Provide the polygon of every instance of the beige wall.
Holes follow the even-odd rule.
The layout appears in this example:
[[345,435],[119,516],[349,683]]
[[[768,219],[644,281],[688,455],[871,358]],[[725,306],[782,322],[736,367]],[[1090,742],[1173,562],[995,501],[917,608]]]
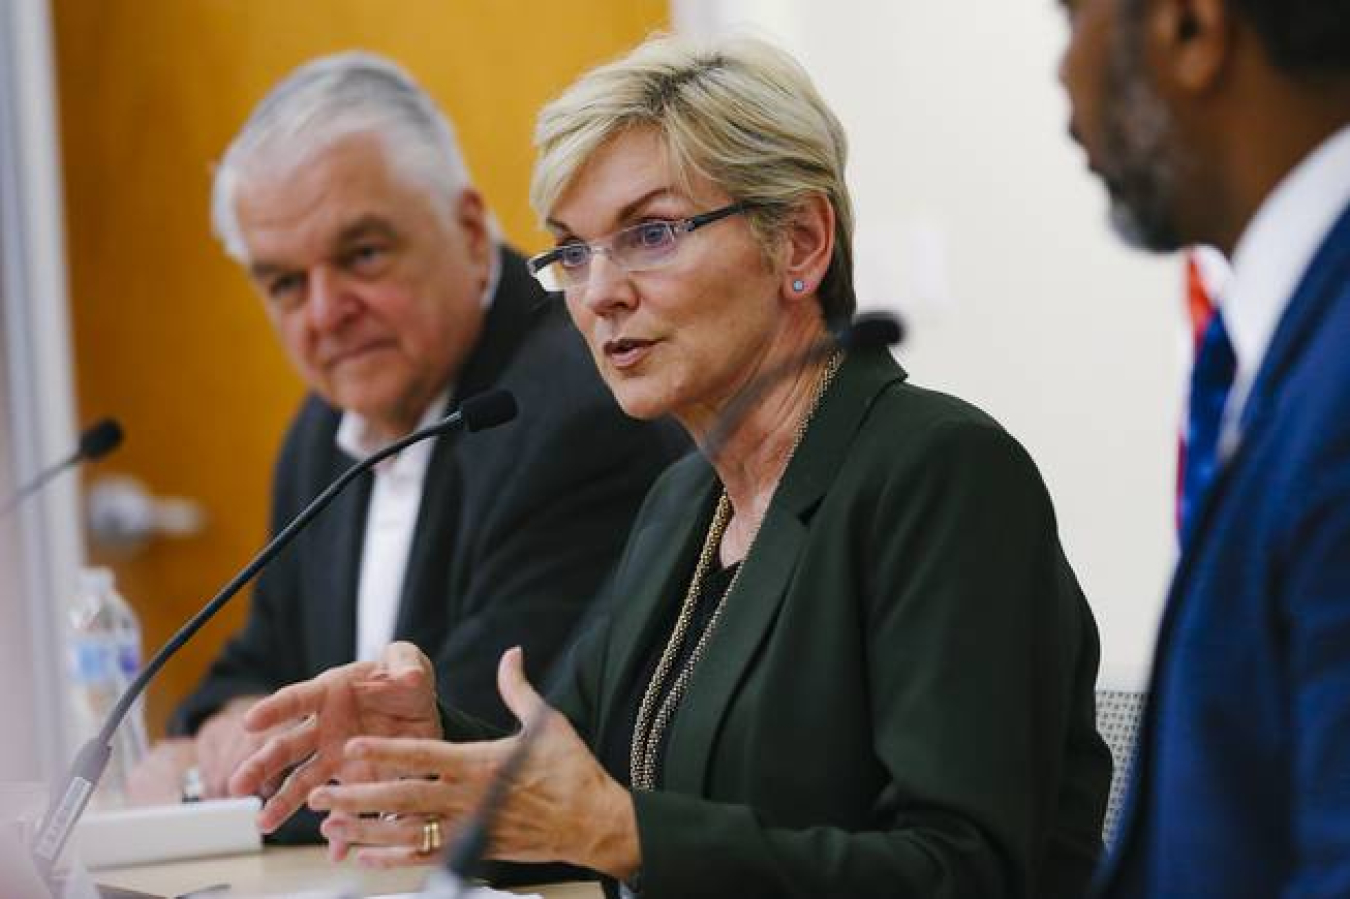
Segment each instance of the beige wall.
[[841,119],[849,137],[849,180],[855,202],[855,280],[861,308],[898,308],[907,319],[907,338],[897,354],[915,383],[958,394],[993,415],[1025,445],[1040,468],[1055,501],[1061,537],[1100,626],[1102,651],[1101,684],[1134,689],[1145,683],[1154,633],[1176,548],[1173,510],[1178,403],[1187,369],[1182,267],[1177,259],[1137,253],[1124,247],[1107,225],[1104,190],[1067,134],[1067,105],[1054,71],[1067,34],[1063,12],[1051,3],[944,3],[927,0],[673,0],[674,26],[696,32],[748,29],[769,35],[796,54]]
[[[203,537],[156,545],[133,559],[115,561],[123,591],[141,611],[148,646],[157,646],[254,552],[263,538],[271,457],[302,389],[275,345],[258,302],[209,236],[207,192],[210,166],[254,103],[278,78],[311,56],[355,46],[387,54],[406,65],[442,104],[456,124],[472,171],[512,241],[528,251],[542,244],[526,202],[534,111],[581,70],[615,55],[667,21],[665,0],[571,0],[567,4],[483,0],[54,0],[78,398],[82,421],[113,413],[123,420],[129,438],[119,455],[100,469],[133,472],[157,491],[202,501],[211,520]],[[184,652],[151,691],[151,729],[159,728],[173,701],[194,682],[225,636],[241,623],[246,604],[241,600]]]

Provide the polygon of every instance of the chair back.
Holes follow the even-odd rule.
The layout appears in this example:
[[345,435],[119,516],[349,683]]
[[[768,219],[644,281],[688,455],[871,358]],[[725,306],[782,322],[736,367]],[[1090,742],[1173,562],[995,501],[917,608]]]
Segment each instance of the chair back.
[[1099,688],[1096,692],[1096,716],[1097,728],[1110,750],[1113,762],[1113,770],[1103,828],[1103,840],[1109,848],[1115,837],[1131,775],[1139,729],[1146,695],[1144,691]]

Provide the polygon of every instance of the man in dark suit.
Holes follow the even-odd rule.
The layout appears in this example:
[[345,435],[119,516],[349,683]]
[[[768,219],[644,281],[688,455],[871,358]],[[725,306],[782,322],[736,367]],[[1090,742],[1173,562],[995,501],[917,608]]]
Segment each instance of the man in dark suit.
[[[142,797],[176,790],[183,774],[207,796],[221,795],[235,764],[261,744],[239,724],[252,699],[356,658],[374,658],[392,638],[414,641],[438,664],[445,700],[505,726],[511,720],[497,694],[494,669],[503,649],[520,643],[542,673],[597,590],[626,538],[630,521],[652,480],[685,446],[672,425],[639,424],[620,413],[562,308],[538,288],[518,254],[498,243],[484,201],[471,185],[450,127],[428,96],[392,63],[353,52],[319,60],[293,73],[262,101],[224,156],[213,186],[213,223],[228,252],[246,268],[293,363],[312,389],[290,429],[276,469],[271,527],[275,533],[356,459],[440,417],[467,397],[495,386],[512,390],[520,406],[520,419],[482,434],[446,436],[405,450],[348,491],[259,578],[246,628],[234,637],[170,725],[181,737],[159,746],[133,781]],[[286,835],[318,838],[310,821]]]
[[1084,0],[1066,3],[1074,31],[1060,71],[1072,99],[1074,131],[1110,192],[1118,229],[1135,244],[1159,251],[1212,243],[1232,259],[1234,275],[1198,351],[1192,382],[1183,493],[1181,554],[1160,632],[1133,790],[1121,836],[1098,880],[1103,895],[1114,897],[1325,897],[1350,895],[1350,3],[1345,0]]

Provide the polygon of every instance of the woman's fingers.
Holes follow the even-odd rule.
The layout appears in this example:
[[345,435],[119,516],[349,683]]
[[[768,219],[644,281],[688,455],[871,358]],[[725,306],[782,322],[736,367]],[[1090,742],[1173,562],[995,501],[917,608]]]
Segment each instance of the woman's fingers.
[[411,776],[436,773],[450,780],[470,779],[491,773],[505,757],[514,739],[457,744],[433,739],[362,737],[348,741],[344,752],[348,760],[372,765],[383,771]]
[[335,810],[321,825],[321,833],[331,842],[340,842],[349,846],[372,847],[421,847],[427,817],[416,815],[380,815],[360,816]]
[[322,833],[329,842],[331,859],[340,861],[352,853],[361,865],[380,868],[432,864],[456,837],[449,819],[438,814],[404,814],[358,815],[343,811],[333,811],[321,826]]
[[311,793],[331,779],[333,765],[317,757],[300,766],[288,775],[273,795],[265,802],[257,820],[260,828],[264,833],[271,833],[303,806]]
[[463,785],[454,785],[440,781],[412,778],[401,780],[362,784],[321,786],[310,793],[308,803],[311,808],[320,811],[340,812],[348,816],[391,813],[403,816],[415,816],[458,817],[471,807],[471,799],[480,792]]
[[377,848],[363,847],[355,852],[356,861],[364,867],[383,869],[434,864],[439,858],[439,853],[422,854],[417,847],[381,847]]

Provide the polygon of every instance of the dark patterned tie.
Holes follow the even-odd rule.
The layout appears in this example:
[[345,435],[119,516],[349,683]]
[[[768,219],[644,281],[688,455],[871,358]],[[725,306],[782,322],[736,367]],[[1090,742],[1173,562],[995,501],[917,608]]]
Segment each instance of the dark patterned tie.
[[1184,469],[1183,473],[1180,516],[1182,544],[1189,543],[1200,506],[1219,469],[1219,446],[1224,410],[1236,371],[1236,358],[1221,313],[1217,311],[1211,318],[1200,345],[1192,372]]
[[[1211,289],[1202,270],[1198,249],[1188,250],[1185,257],[1186,305],[1187,321],[1189,325],[1191,360],[1193,365],[1199,352],[1205,332],[1216,310],[1216,306],[1211,294]],[[1184,480],[1186,465],[1186,446],[1188,422],[1184,413],[1183,420],[1178,423],[1177,452],[1174,482],[1174,522],[1179,540],[1181,532],[1181,516]]]

